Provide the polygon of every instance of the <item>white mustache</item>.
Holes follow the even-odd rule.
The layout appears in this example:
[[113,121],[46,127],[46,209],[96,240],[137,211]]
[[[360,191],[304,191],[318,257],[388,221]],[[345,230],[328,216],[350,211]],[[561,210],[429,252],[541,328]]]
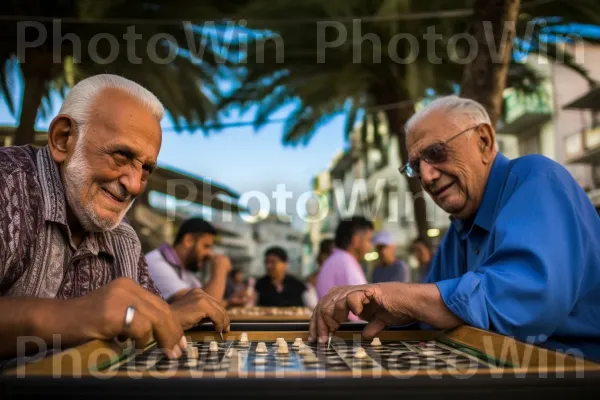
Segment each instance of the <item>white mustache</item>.
[[133,200],[133,196],[129,194],[125,187],[117,181],[114,181],[102,186],[103,188],[119,200],[125,202]]

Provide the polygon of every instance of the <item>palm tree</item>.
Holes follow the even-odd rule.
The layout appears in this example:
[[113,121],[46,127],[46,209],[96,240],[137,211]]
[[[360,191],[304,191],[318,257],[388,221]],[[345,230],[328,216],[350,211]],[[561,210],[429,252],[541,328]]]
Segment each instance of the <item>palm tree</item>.
[[[156,94],[165,106],[177,131],[189,125],[199,125],[215,116],[214,102],[218,95],[217,81],[220,71],[213,47],[201,45],[203,33],[199,27],[185,29],[182,21],[214,17],[216,8],[206,5],[177,1],[123,0],[81,1],[45,0],[9,0],[3,3],[0,27],[0,74],[0,94],[12,114],[19,119],[15,145],[33,143],[34,127],[39,111],[43,117],[50,109],[50,93],[55,92],[64,96],[68,88],[81,79],[99,73],[115,73],[138,82]],[[38,31],[46,32],[46,39],[38,46],[24,46],[24,42],[14,39],[20,29],[25,32],[27,41],[32,43],[38,36]],[[23,93],[19,115],[14,99],[17,86],[14,79],[18,71],[22,75]],[[23,30],[24,22],[22,16],[28,16],[34,26]],[[131,30],[140,39],[123,37]],[[68,39],[57,42],[54,35]],[[108,36],[114,37],[114,43],[109,44]],[[169,59],[170,52],[174,53],[169,62],[160,61]],[[54,18],[60,19],[59,25],[53,22]],[[161,34],[163,39],[159,39],[155,34]]]
[[[338,1],[306,0],[294,3],[282,0],[251,0],[233,18],[245,17],[248,27],[256,32],[251,43],[243,48],[247,58],[240,72],[240,85],[222,105],[245,108],[259,103],[255,127],[262,127],[277,110],[292,103],[295,107],[284,125],[283,142],[291,145],[308,144],[317,127],[342,112],[347,118],[346,131],[352,129],[360,109],[369,113],[384,112],[391,134],[397,136],[401,163],[407,160],[404,124],[415,113],[415,104],[431,90],[437,94],[455,93],[463,75],[465,58],[469,52],[466,41],[453,43],[450,39],[454,34],[466,32],[473,10],[474,0],[434,1],[419,2],[391,0],[343,0]],[[422,190],[417,179],[406,179],[415,200],[415,218],[419,236],[427,238],[428,223],[424,199],[416,194]],[[523,64],[514,63],[515,73],[508,75],[509,83],[524,89],[535,83],[536,75]],[[525,0],[520,17],[529,19],[545,15],[543,5]],[[569,22],[588,22],[591,18],[585,13],[571,12]],[[538,43],[545,40],[538,29],[530,43]],[[442,37],[433,41],[429,29]],[[596,12],[598,7],[589,0],[588,7]],[[554,1],[566,6],[569,1]]]
[[[520,9],[521,0],[476,0],[474,6],[474,13],[468,31],[476,40],[479,49],[474,60],[465,67],[461,87],[461,95],[476,100],[486,107],[494,126],[499,119],[502,108],[503,92],[506,86],[506,81],[511,58],[511,50],[516,34],[516,24]],[[493,43],[488,42],[486,33],[492,34]],[[492,29],[488,32],[484,21],[488,22]],[[491,59],[495,49],[497,53],[497,60]]]
[[[587,72],[574,62],[573,56],[556,44],[560,42],[571,42],[574,31],[568,26],[575,23],[584,23],[600,25],[600,8],[596,0],[563,1],[554,1],[544,0],[525,2],[525,10],[520,10],[520,0],[475,0],[474,11],[468,31],[476,40],[480,50],[473,61],[466,65],[461,84],[461,95],[478,101],[485,106],[494,125],[502,115],[503,95],[507,79],[514,85],[534,82],[528,91],[535,91],[535,77],[528,76],[521,66],[513,64],[512,77],[509,73],[512,51],[514,47],[523,52],[543,53],[553,60],[560,60],[579,72],[591,86],[595,84]],[[597,37],[588,35],[582,38],[589,42],[600,42]],[[493,38],[492,44],[487,37],[490,33]],[[515,37],[521,38],[515,42]],[[491,54],[497,54],[496,59]]]

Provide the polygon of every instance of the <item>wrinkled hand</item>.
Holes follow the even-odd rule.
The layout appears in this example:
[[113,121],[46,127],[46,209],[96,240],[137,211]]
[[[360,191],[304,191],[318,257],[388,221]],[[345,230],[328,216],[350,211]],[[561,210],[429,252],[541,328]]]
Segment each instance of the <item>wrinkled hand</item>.
[[[74,312],[70,312],[65,317],[75,319],[84,332],[84,337],[94,339],[111,340],[116,337],[123,336],[130,338],[134,341],[136,347],[140,349],[145,348],[152,336],[157,341],[158,345],[169,358],[178,358],[187,344],[180,324],[173,314],[168,304],[161,298],[148,291],[132,280],[127,278],[118,278],[96,290],[76,300]],[[124,322],[126,311],[129,306],[135,307],[134,317],[130,325],[126,330]]]
[[401,283],[387,283],[379,284],[352,286],[346,286],[332,289],[319,303],[315,309],[312,316],[309,331],[309,341],[314,342],[317,338],[320,343],[325,343],[329,335],[337,330],[342,322],[347,320],[349,311],[368,322],[362,333],[365,339],[370,339],[390,324],[407,324],[413,321],[403,304]]
[[216,332],[228,332],[230,323],[228,314],[218,301],[200,289],[196,288],[190,290],[182,297],[171,304],[171,308],[183,330],[189,329],[203,320],[207,319],[213,322]]

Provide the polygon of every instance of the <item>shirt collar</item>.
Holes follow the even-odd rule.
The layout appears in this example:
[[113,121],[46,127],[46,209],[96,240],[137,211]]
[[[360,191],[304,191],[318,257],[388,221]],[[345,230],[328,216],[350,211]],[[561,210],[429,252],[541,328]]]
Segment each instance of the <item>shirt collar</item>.
[[59,169],[57,164],[51,156],[48,146],[44,146],[37,154],[37,171],[43,196],[43,214],[46,221],[58,223],[67,226],[66,207],[66,197]]
[[172,265],[174,267],[181,268],[181,261],[175,250],[173,246],[172,246],[167,243],[163,243],[159,246],[159,250],[162,255],[168,263]]
[[509,169],[508,169],[510,160],[501,153],[498,153],[494,161],[486,183],[484,194],[480,205],[477,211],[475,218],[472,222],[459,220],[451,217],[453,225],[463,239],[468,236],[475,225],[489,232],[495,219],[496,210],[500,197]]

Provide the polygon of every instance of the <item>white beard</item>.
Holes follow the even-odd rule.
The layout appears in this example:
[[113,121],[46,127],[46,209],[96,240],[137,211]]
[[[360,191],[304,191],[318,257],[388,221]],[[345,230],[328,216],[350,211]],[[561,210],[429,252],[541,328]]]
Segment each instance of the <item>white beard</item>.
[[116,220],[112,219],[102,218],[95,213],[93,205],[93,199],[89,198],[87,200],[82,197],[84,192],[88,192],[91,187],[94,183],[91,177],[91,168],[84,154],[82,142],[83,138],[80,136],[77,141],[73,156],[65,165],[63,177],[67,202],[74,214],[85,231],[92,232],[99,232],[110,231],[116,228],[121,222],[125,214],[133,204],[133,200],[130,201],[128,206],[122,211]]

